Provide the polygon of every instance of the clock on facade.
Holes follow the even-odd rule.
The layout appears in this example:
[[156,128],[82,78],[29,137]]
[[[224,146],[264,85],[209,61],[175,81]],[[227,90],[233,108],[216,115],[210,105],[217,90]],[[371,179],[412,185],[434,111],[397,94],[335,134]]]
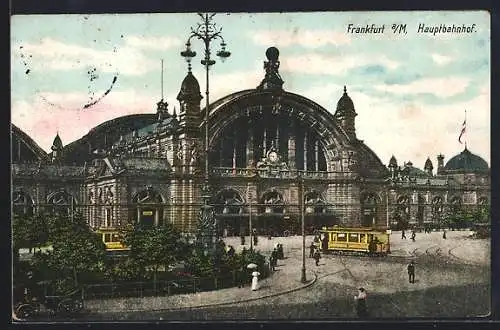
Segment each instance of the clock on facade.
[[268,155],[269,160],[274,163],[275,162],[278,160],[278,155],[275,151],[271,151]]

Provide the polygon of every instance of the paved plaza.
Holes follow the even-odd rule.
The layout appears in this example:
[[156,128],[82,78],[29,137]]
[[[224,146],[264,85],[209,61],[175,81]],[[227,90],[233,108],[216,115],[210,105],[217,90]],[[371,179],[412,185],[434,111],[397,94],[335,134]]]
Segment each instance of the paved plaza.
[[[315,266],[314,260],[309,258],[308,247],[314,237],[308,236],[306,240],[306,257],[307,283],[300,283],[302,259],[302,237],[275,237],[270,240],[261,236],[256,248],[268,256],[278,241],[284,246],[285,260],[279,260],[277,270],[268,278],[261,281],[261,289],[252,292],[248,286],[244,288],[230,288],[216,291],[151,298],[138,298],[95,300],[86,301],[86,319],[108,320],[149,319],[161,320],[220,319],[261,319],[276,318],[280,319],[349,318],[355,317],[354,296],[358,287],[364,287],[368,293],[368,304],[371,316],[384,318],[415,317],[474,317],[488,314],[490,306],[490,241],[469,238],[469,231],[449,231],[446,239],[442,239],[442,232],[417,233],[415,243],[410,239],[401,239],[401,232],[393,232],[391,236],[391,255],[384,257],[337,255],[323,255],[319,266]],[[408,283],[406,267],[410,260],[416,261],[416,283]],[[238,251],[243,248],[238,237],[226,238],[226,244],[233,245]]]

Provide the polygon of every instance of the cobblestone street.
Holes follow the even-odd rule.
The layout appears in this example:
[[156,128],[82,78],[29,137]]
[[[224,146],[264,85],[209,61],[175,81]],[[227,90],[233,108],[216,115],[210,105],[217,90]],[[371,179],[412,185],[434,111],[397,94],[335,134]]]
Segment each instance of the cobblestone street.
[[[308,282],[304,284],[299,281],[302,261],[302,237],[274,238],[270,240],[261,236],[256,248],[268,255],[278,241],[284,245],[285,259],[279,261],[277,271],[269,278],[262,281],[261,290],[253,292],[248,288],[232,288],[216,291],[157,298],[118,299],[87,301],[86,308],[90,311],[84,319],[109,320],[200,320],[225,319],[283,319],[348,318],[355,317],[355,305],[353,297],[360,286],[367,289],[370,315],[377,318],[422,317],[466,317],[488,315],[490,308],[490,240],[477,240],[468,238],[469,231],[451,231],[444,240],[441,232],[418,233],[415,241],[401,239],[400,231],[391,235],[392,253],[386,257],[373,257],[337,255],[323,255],[319,266],[315,266],[312,258],[306,258],[307,278]],[[416,284],[408,283],[406,265],[411,260],[416,261]],[[226,243],[240,250],[239,238],[227,238]],[[311,243],[313,237],[307,237],[306,246]]]

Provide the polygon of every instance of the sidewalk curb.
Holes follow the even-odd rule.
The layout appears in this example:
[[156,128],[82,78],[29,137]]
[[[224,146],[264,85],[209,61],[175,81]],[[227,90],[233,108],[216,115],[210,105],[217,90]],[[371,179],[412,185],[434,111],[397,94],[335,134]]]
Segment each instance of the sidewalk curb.
[[[152,312],[166,311],[164,312],[198,309],[237,304],[242,303],[254,301],[282,295],[290,293],[304,289],[312,285],[316,282],[317,278],[317,274],[312,270],[313,279],[303,285],[279,292],[270,294],[263,296],[250,298],[242,300],[224,302],[207,304],[203,305],[182,307],[174,308],[165,308],[147,309],[149,310],[141,309],[130,309],[126,312],[141,312],[145,311]],[[90,314],[103,314],[114,313],[118,311],[91,311]]]

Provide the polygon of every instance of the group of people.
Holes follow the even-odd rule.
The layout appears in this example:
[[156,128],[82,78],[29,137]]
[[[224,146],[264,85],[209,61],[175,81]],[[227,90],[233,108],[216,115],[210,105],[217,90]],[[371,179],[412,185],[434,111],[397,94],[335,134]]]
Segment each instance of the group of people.
[[[257,231],[254,227],[252,230],[253,244],[255,246],[259,245],[258,244],[258,236]],[[245,245],[246,241],[245,233],[242,231],[240,234],[241,245]]]
[[[412,230],[411,233],[411,239],[414,243],[415,242],[416,234],[415,230]],[[401,233],[401,239],[405,239],[407,238],[405,232],[404,228]]]
[[271,271],[275,271],[275,269],[277,265],[277,262],[278,258],[280,260],[284,259],[284,256],[283,245],[279,243],[277,243],[270,256],[269,261]]
[[[411,233],[411,238],[413,242],[415,242],[416,234],[415,230],[412,230]],[[404,228],[401,232],[401,239],[406,239],[406,236]],[[430,229],[426,228],[424,228],[424,232],[426,233],[430,233],[431,232]],[[443,236],[442,234],[443,239],[446,239],[446,230],[443,230]]]

